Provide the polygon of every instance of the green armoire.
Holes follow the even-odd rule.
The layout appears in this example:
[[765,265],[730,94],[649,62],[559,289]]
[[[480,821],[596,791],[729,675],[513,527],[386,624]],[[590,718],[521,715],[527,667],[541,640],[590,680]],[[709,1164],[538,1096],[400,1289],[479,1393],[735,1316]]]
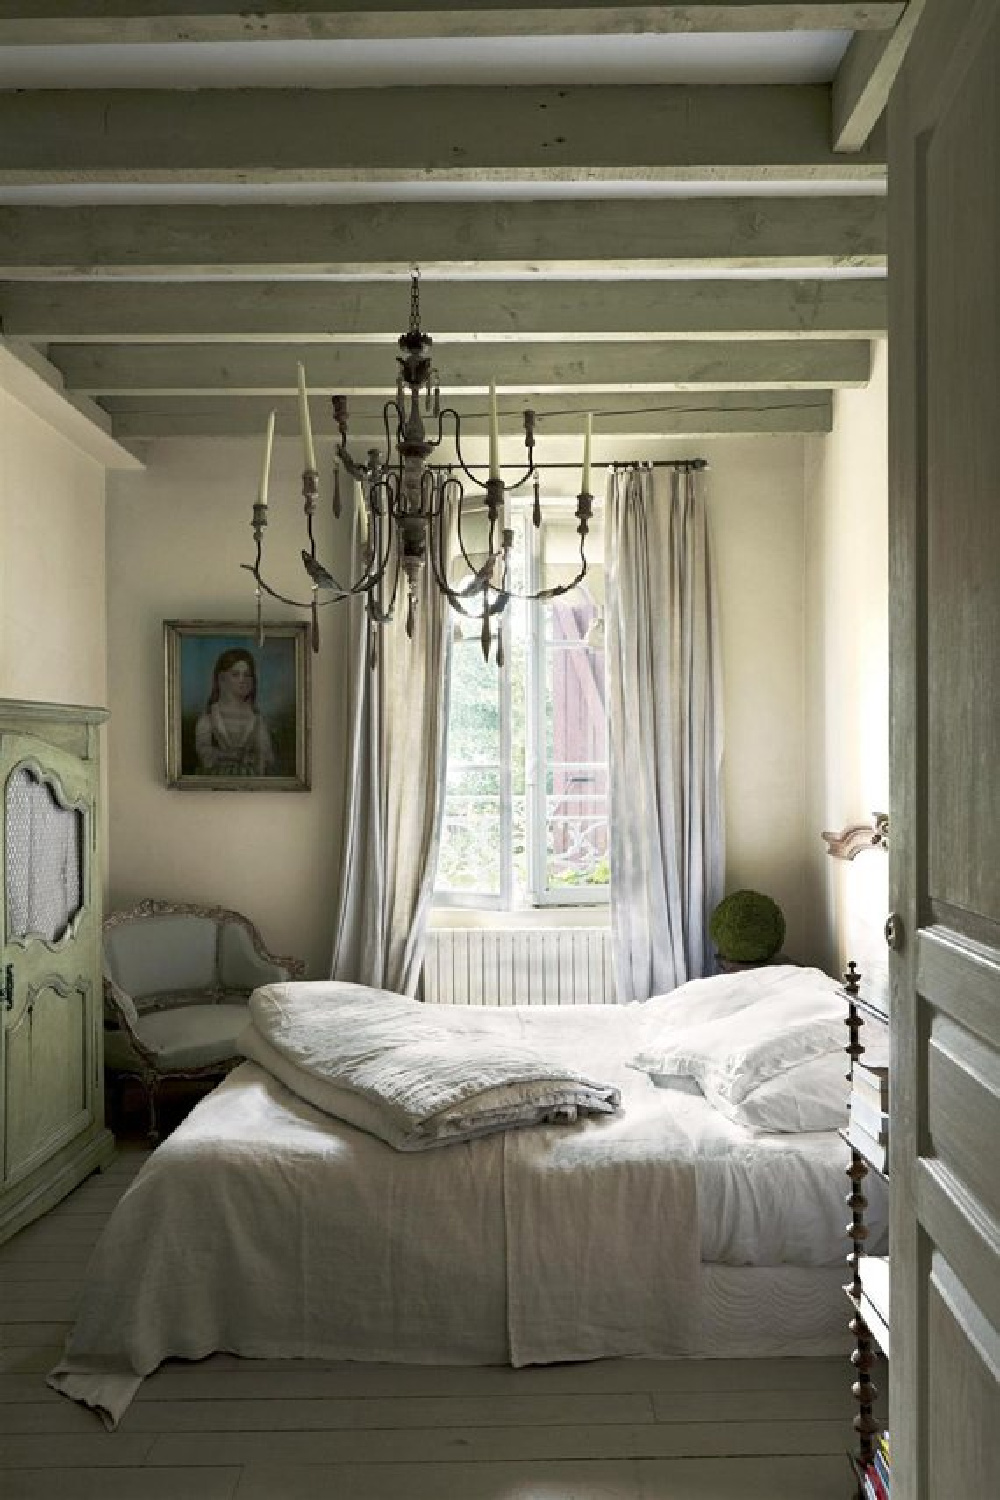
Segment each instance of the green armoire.
[[104,1126],[102,1034],[100,799],[99,727],[108,714],[102,709],[0,700],[0,838],[3,882],[0,915],[0,1243],[49,1208],[113,1155],[114,1140]]

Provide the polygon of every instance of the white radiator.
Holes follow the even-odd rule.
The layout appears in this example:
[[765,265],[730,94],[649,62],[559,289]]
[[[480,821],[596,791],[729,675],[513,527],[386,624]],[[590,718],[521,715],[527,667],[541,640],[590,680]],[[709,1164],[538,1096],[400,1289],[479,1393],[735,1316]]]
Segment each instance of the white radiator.
[[460,1005],[540,1005],[609,1004],[616,1003],[609,928],[576,928],[555,929],[535,928],[509,929],[434,929],[429,932],[420,993],[428,1003]]

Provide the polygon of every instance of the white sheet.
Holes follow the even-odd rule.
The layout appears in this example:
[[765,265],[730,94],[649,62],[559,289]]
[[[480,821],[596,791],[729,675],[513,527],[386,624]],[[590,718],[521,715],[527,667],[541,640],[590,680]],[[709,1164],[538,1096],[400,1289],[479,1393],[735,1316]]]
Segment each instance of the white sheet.
[[[509,1329],[504,1184],[505,1143],[529,1143],[533,1132],[496,1135],[429,1153],[402,1154],[373,1137],[321,1114],[249,1062],[235,1071],[151,1157],[113,1214],[88,1270],[78,1321],[51,1384],[118,1419],[144,1375],[170,1355],[196,1359],[218,1349],[259,1357],[294,1356],[432,1363],[482,1363],[595,1356],[601,1330],[581,1327],[579,1351],[535,1349],[524,1330]],[[703,1261],[834,1266],[844,1254],[843,1209],[847,1148],[835,1136],[753,1137],[691,1092],[659,1089],[625,1065],[636,1048],[641,1007],[451,1012],[456,1027],[504,1029],[560,1051],[569,1062],[622,1086],[623,1111],[616,1117],[540,1129],[539,1134],[596,1135],[615,1127],[638,1160],[636,1141],[659,1140],[666,1157],[695,1162],[698,1232],[694,1240]],[[613,1296],[605,1295],[606,1312],[615,1318],[605,1353],[675,1353],[684,1328],[667,1329],[672,1346],[648,1348],[648,1287],[645,1259],[629,1274],[626,1255],[613,1268]],[[553,1269],[573,1263],[574,1224],[554,1217],[539,1230],[538,1252]],[[876,1251],[886,1215],[873,1186],[870,1217]],[[636,1251],[655,1262],[657,1237],[648,1235]],[[672,1274],[669,1252],[656,1267],[663,1288]],[[545,1200],[536,1183],[527,1196]]]

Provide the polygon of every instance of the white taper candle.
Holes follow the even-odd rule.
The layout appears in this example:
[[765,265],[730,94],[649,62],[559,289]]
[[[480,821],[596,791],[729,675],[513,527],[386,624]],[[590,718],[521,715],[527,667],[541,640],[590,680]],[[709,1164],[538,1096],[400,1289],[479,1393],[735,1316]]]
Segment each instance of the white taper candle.
[[259,491],[259,504],[266,506],[268,502],[269,476],[276,416],[276,412],[272,410],[269,414],[266,430],[265,442]]
[[494,479],[499,478],[499,437],[496,392],[495,384],[491,382],[489,386],[489,455],[490,477]]
[[304,465],[306,470],[315,472],[317,468],[309,411],[304,363],[298,362],[298,392],[300,412],[300,420],[304,451]]
[[581,492],[585,494],[590,494],[591,469],[592,412],[587,412],[585,418],[584,439],[582,473]]

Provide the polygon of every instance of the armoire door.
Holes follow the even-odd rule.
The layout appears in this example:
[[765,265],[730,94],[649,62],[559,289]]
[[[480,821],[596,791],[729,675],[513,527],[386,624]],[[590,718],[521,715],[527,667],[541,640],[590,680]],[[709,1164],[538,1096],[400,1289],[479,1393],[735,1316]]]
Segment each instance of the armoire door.
[[0,1190],[12,1190],[95,1124],[99,1114],[101,996],[96,993],[98,923],[95,908],[95,789],[92,765],[34,735],[0,733],[0,824],[3,854],[3,892],[0,961],[3,1000],[0,1040]]
[[952,1500],[1000,1496],[1000,298],[1000,7],[995,0],[929,0],[891,100],[889,176],[890,382],[890,558],[892,697],[891,901],[901,918],[901,945],[892,957],[891,1185],[892,1345],[890,1396],[893,1500]]

